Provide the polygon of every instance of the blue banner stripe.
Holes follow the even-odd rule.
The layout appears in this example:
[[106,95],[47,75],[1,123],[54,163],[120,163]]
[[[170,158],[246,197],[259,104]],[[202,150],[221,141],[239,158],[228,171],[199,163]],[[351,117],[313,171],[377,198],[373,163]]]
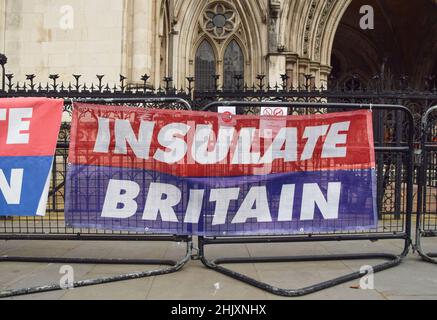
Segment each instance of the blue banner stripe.
[[[47,199],[41,199],[47,179],[49,176],[53,159],[52,155],[47,157],[0,157],[0,179],[4,177],[6,179],[7,187],[13,187],[13,183],[18,183],[19,181],[11,182],[12,173],[14,169],[16,173],[22,171],[22,187],[20,190],[20,194],[15,193],[15,196],[19,198],[19,203],[9,204],[7,201],[5,193],[8,190],[0,190],[0,216],[36,216],[40,201],[47,201]],[[10,189],[8,193],[12,193]],[[20,177],[21,175],[16,176]]]
[[[376,193],[376,170],[346,170],[290,173],[252,177],[246,179],[242,177],[223,177],[183,178],[156,172],[136,169],[75,165],[69,168],[67,183],[66,223],[71,227],[158,233],[217,236],[224,235],[277,235],[336,231],[367,230],[377,227]],[[106,200],[111,200],[107,193],[111,181],[124,181],[136,191],[129,204],[135,206],[133,214],[123,218],[101,217]],[[156,214],[157,219],[147,219],[146,208],[152,211],[156,209],[146,200],[167,200],[165,192],[176,190],[175,194],[180,193],[180,199],[172,208],[177,221],[163,219],[161,214]],[[238,197],[230,201],[222,224],[217,216],[218,201],[211,201],[213,192],[219,193],[233,188]],[[200,216],[197,223],[186,223],[188,209],[193,207],[191,191],[197,192],[198,197],[203,196],[200,200]],[[335,203],[335,190],[338,186],[340,191],[337,195],[338,206],[335,218],[327,216],[332,210],[323,207],[323,201],[313,204],[316,193],[327,202]],[[268,199],[263,222],[251,217],[247,211],[258,209],[263,199]],[[161,183],[158,194],[163,199],[150,199],[151,185],[155,189]],[[124,208],[125,203],[112,201],[114,213]],[[121,198],[129,195],[129,191],[121,189],[115,194]],[[247,200],[251,193],[257,200],[247,207]],[[287,198],[283,196],[284,190],[292,195]],[[242,213],[241,209],[245,204],[247,210]],[[241,222],[245,215],[250,218]],[[307,194],[311,189],[314,194]],[[283,219],[288,215],[289,219]]]

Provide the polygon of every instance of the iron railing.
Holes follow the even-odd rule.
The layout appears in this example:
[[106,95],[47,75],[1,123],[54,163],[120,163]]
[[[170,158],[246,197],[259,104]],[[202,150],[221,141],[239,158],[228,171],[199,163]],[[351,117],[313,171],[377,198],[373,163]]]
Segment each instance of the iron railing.
[[[412,157],[414,149],[420,149],[421,134],[421,119],[430,106],[437,104],[437,88],[435,78],[426,79],[423,90],[414,90],[409,87],[405,77],[383,83],[377,76],[365,85],[351,86],[338,83],[332,78],[329,87],[313,87],[310,81],[296,87],[290,86],[286,76],[282,74],[283,83],[270,85],[261,74],[251,85],[243,84],[240,77],[233,90],[223,90],[216,85],[211,91],[196,91],[194,78],[187,78],[186,88],[175,89],[171,77],[166,77],[162,86],[153,89],[148,83],[149,75],[142,76],[140,85],[129,85],[123,76],[114,84],[105,83],[103,75],[97,75],[95,83],[83,83],[80,75],[72,75],[71,79],[62,81],[57,74],[50,75],[47,82],[40,82],[35,74],[26,75],[25,81],[16,81],[13,74],[3,72],[4,76],[0,90],[0,98],[27,97],[48,97],[65,99],[64,119],[59,138],[52,175],[47,218],[31,218],[3,219],[0,223],[0,238],[9,240],[18,239],[65,240],[146,240],[146,236],[128,232],[115,232],[66,228],[63,220],[65,183],[69,142],[71,109],[71,101],[94,102],[98,101],[118,105],[127,105],[143,108],[165,108],[184,109],[187,103],[197,110],[204,109],[207,105],[218,101],[222,104],[242,105],[238,108],[238,113],[255,114],[259,112],[260,102],[277,104],[288,103],[290,114],[316,114],[361,107],[374,108],[374,127],[377,158],[378,192],[377,196],[380,225],[368,235],[359,233],[319,235],[301,238],[292,237],[291,241],[358,240],[399,239],[405,242],[405,250],[399,255],[381,255],[377,256],[391,261],[376,268],[381,270],[399,264],[408,251],[411,214],[420,203],[416,204],[420,188],[416,185],[422,180],[417,173],[422,166]],[[232,239],[221,239],[211,242],[210,238],[200,238],[201,257],[207,265],[211,263],[204,255],[204,246],[209,244],[234,243]],[[338,279],[303,291],[304,293],[338,283]],[[283,291],[287,295],[299,295],[302,291]],[[226,259],[214,262],[214,268],[223,262],[231,262]],[[348,258],[369,258],[369,256],[353,255]],[[250,243],[259,243],[258,239],[244,239]],[[14,257],[3,257],[0,261],[11,261]],[[33,257],[27,259],[35,262],[45,260]],[[287,257],[288,261],[302,261],[295,257]],[[269,242],[283,242],[284,239],[269,239]],[[432,166],[435,157],[426,157]],[[15,257],[15,261],[23,261],[27,258]],[[381,105],[397,105],[393,109]],[[328,260],[341,257],[332,255]],[[187,240],[174,237],[175,241]],[[157,236],[155,240],[167,240]],[[87,263],[93,259],[81,259]],[[80,258],[70,262],[80,262]],[[356,273],[346,278],[356,277]]]

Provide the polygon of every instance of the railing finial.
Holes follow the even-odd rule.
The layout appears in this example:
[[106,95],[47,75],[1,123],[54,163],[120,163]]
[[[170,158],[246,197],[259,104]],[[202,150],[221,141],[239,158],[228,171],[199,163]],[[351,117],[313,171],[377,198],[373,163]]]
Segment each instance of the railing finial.
[[5,54],[1,54],[0,52],[0,65],[2,69],[2,86],[1,86],[3,93],[5,90],[6,86],[6,82],[5,65],[6,65],[8,60]]

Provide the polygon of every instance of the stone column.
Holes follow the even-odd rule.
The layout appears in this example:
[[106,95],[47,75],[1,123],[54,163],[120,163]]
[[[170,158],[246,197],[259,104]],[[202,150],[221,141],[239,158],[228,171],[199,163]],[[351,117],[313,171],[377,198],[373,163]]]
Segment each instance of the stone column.
[[132,26],[133,30],[132,39],[132,64],[131,81],[135,83],[140,82],[140,77],[146,73],[155,78],[156,76],[152,67],[153,63],[153,54],[155,45],[153,36],[155,27],[154,24],[155,20],[154,13],[154,1],[150,1],[134,0],[133,15],[133,22]]
[[180,37],[179,33],[179,29],[172,25],[171,28],[169,40],[170,42],[169,57],[168,61],[169,65],[169,71],[173,77],[175,87],[181,87],[179,86],[185,87],[184,78],[180,76],[180,72],[179,65],[181,61],[179,55],[176,53],[175,48],[179,48],[179,41]]
[[268,81],[272,87],[278,84],[278,85],[282,84],[281,74],[286,74],[286,56],[282,53],[283,49],[278,47],[279,18],[281,7],[281,2],[278,0],[270,0],[269,6],[270,6],[268,30],[269,52],[267,59]]
[[323,66],[323,64],[320,68],[320,84],[322,87],[326,89],[328,86],[328,80],[330,75],[332,71],[332,67],[330,66]]
[[287,74],[289,77],[288,87],[293,86],[293,88],[297,88],[299,83],[299,74],[298,55],[296,54],[287,54],[286,59],[286,68]]
[[0,53],[5,53],[5,39],[6,21],[6,0],[0,0]]
[[132,48],[133,26],[133,0],[124,0],[123,7],[122,39],[122,44],[121,48],[122,56],[121,70],[121,74],[127,76],[130,83],[133,82],[132,73]]
[[278,42],[279,22],[279,16],[281,8],[281,4],[280,1],[276,0],[270,0],[270,5],[269,26],[269,51],[272,52],[277,52],[278,48]]
[[286,56],[282,54],[278,53],[279,54],[270,54],[267,59],[268,61],[268,76],[269,82],[271,87],[274,87],[277,83],[277,85],[281,86],[282,82],[281,74],[286,74]]

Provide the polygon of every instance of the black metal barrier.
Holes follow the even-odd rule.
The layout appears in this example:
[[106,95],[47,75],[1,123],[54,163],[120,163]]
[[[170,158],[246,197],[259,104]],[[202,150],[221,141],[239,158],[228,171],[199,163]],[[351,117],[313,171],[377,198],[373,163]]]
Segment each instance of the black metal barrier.
[[[199,252],[201,261],[206,267],[276,295],[290,297],[303,296],[347,282],[361,278],[366,274],[358,271],[341,277],[299,289],[286,289],[278,288],[222,266],[228,264],[295,262],[350,260],[373,259],[382,259],[388,261],[373,267],[374,273],[379,272],[399,265],[408,253],[411,242],[411,221],[413,206],[414,146],[414,122],[413,117],[409,109],[401,105],[322,103],[255,102],[236,101],[213,102],[205,107],[203,111],[210,111],[219,106],[236,106],[239,114],[246,111],[253,112],[254,108],[264,106],[289,107],[289,114],[303,114],[322,113],[341,110],[348,110],[369,109],[373,110],[375,123],[379,125],[377,120],[390,119],[394,127],[388,126],[389,121],[380,127],[376,126],[375,135],[378,204],[379,218],[378,226],[373,230],[347,233],[341,232],[304,234],[292,236],[234,237],[199,237]],[[207,245],[267,244],[280,243],[294,243],[332,241],[363,241],[394,240],[401,240],[404,244],[403,250],[399,255],[386,253],[342,254],[317,256],[253,257],[225,258],[211,260],[207,258],[205,250]],[[386,190],[394,190],[388,194],[394,197],[394,206],[386,206]]]
[[[52,263],[63,264],[101,264],[124,265],[161,265],[166,267],[155,270],[134,273],[77,282],[72,285],[76,288],[125,280],[135,279],[167,274],[177,272],[191,259],[192,251],[192,238],[187,236],[169,235],[152,235],[128,232],[102,231],[96,230],[68,228],[65,224],[63,217],[64,207],[64,189],[66,177],[69,142],[69,125],[64,125],[61,131],[52,171],[52,184],[50,188],[47,217],[0,218],[0,240],[12,241],[19,240],[46,241],[50,240],[58,241],[150,241],[186,243],[186,255],[179,260],[149,259],[122,259],[49,257],[34,257],[0,256],[0,262]],[[159,98],[89,99],[76,99],[74,102],[121,105],[128,104],[140,107],[155,107],[157,103],[162,107],[167,108],[186,109],[191,110],[191,106],[186,100],[178,98],[164,98]],[[44,286],[5,291],[0,293],[0,298],[59,290],[63,288],[58,284]],[[65,100],[66,110],[71,111],[73,100]]]
[[416,249],[424,260],[433,263],[437,264],[437,253],[428,253],[423,247],[422,238],[437,237],[437,105],[427,111],[423,118],[422,125],[422,165],[420,170],[419,181],[418,211],[417,216],[416,241]]

